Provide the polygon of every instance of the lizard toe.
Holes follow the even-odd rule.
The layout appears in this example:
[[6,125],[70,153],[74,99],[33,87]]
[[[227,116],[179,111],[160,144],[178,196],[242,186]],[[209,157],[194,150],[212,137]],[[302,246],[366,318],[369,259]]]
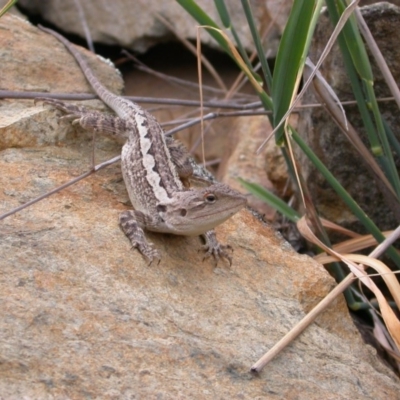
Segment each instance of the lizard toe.
[[232,247],[229,245],[222,245],[218,243],[217,242],[214,246],[210,246],[207,244],[202,246],[202,250],[205,251],[203,261],[207,259],[212,256],[214,259],[216,267],[217,266],[220,259],[225,259],[229,262],[229,266],[233,265],[232,264],[232,258],[231,254],[233,251]]

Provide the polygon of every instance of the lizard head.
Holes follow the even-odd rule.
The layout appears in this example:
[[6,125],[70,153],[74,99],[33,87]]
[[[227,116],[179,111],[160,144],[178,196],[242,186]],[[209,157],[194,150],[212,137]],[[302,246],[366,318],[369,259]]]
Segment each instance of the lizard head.
[[171,233],[190,236],[202,234],[212,229],[225,221],[237,212],[247,204],[246,196],[221,183],[218,183],[204,188],[185,191],[177,192],[171,202],[167,204],[158,204],[157,209],[160,217],[163,219],[166,226],[171,226]]

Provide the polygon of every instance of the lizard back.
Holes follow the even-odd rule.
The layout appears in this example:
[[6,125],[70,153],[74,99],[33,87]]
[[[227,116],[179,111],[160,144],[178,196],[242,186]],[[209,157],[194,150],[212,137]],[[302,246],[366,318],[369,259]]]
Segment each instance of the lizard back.
[[168,204],[171,200],[174,193],[185,190],[173,164],[169,150],[165,140],[164,132],[157,120],[149,113],[137,104],[112,93],[102,84],[92,72],[80,52],[65,38],[51,29],[39,27],[44,31],[52,35],[64,45],[76,60],[90,85],[103,102],[115,112],[120,119],[115,124],[121,135],[128,138],[123,147],[121,155],[121,166],[124,179],[132,205],[138,210],[155,211],[157,204]]

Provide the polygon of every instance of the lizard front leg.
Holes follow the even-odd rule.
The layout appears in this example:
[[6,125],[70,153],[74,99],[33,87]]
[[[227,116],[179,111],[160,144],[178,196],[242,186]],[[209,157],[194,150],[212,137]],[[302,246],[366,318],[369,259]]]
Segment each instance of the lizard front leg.
[[204,238],[206,243],[202,246],[205,253],[205,258],[210,258],[208,257],[213,256],[217,265],[220,258],[224,258],[228,260],[231,267],[232,263],[232,259],[231,254],[233,250],[230,245],[223,245],[218,242],[216,235],[214,230],[210,230],[202,235]]
[[151,217],[139,211],[131,210],[129,211],[125,211],[120,214],[119,222],[122,229],[131,242],[132,246],[138,249],[142,255],[143,255],[149,260],[150,264],[156,259],[160,262],[161,258],[158,251],[154,248],[152,243],[147,241],[143,228],[147,226],[156,225],[157,222]]

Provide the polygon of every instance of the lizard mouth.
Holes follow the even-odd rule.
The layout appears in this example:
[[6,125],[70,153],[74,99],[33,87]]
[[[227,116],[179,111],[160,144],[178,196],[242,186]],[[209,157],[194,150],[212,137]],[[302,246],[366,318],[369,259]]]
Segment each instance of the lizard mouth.
[[243,205],[239,205],[233,206],[229,208],[224,209],[223,211],[217,210],[214,212],[208,213],[194,217],[193,219],[195,220],[199,219],[216,215],[221,215],[221,220],[225,220],[245,206],[245,202]]

